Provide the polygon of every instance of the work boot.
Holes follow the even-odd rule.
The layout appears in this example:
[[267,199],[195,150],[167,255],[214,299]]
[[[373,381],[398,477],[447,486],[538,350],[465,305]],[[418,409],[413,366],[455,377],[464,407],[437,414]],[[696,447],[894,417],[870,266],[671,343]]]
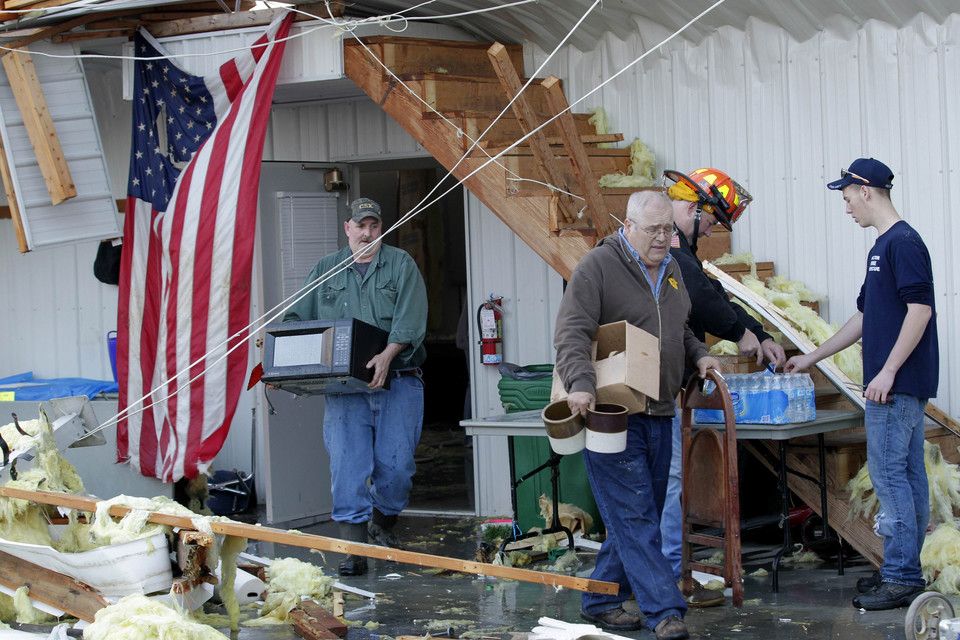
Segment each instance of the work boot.
[[[367,522],[355,523],[339,522],[339,528],[340,538],[345,541],[367,543]],[[357,576],[365,574],[368,569],[367,558],[362,556],[354,555],[349,555],[346,559],[339,564],[338,571],[339,575],[344,576]]]
[[678,615],[670,615],[659,622],[656,626],[655,631],[657,640],[684,640],[690,637],[687,629],[683,620]]
[[633,631],[643,629],[646,625],[646,619],[641,615],[625,611],[622,607],[618,606],[595,614],[590,614],[582,610],[580,613],[581,618],[596,625],[605,630],[616,631]]
[[868,593],[879,587],[882,581],[880,571],[878,570],[868,577],[858,579],[856,586],[859,593]]
[[385,515],[374,507],[372,517],[367,526],[367,532],[372,541],[381,546],[397,549],[404,549],[403,544],[393,531],[393,529],[398,519],[398,515]]
[[694,579],[693,584],[693,591],[691,595],[685,597],[688,606],[693,607],[700,608],[716,606],[724,603],[726,597],[722,591],[709,589],[705,588],[700,582]]
[[867,610],[883,610],[892,609],[908,605],[919,595],[924,591],[924,587],[905,585],[888,582],[883,582],[871,592],[855,596],[852,602],[855,607]]

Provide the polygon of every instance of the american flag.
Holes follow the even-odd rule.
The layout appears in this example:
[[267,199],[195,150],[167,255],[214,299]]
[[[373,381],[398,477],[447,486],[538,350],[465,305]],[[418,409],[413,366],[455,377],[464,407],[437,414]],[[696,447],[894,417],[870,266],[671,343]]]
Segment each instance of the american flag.
[[[172,482],[205,471],[225,440],[245,379],[248,354],[243,347],[216,363],[243,335],[229,338],[246,327],[250,319],[250,287],[260,165],[272,98],[285,43],[293,13],[275,21],[253,46],[219,68],[218,73],[203,77],[187,74],[169,58],[135,61],[133,134],[121,269],[117,351],[120,411],[130,410],[118,423],[118,461],[127,461],[143,474]],[[165,56],[162,46],[143,30],[135,38],[137,58]]]

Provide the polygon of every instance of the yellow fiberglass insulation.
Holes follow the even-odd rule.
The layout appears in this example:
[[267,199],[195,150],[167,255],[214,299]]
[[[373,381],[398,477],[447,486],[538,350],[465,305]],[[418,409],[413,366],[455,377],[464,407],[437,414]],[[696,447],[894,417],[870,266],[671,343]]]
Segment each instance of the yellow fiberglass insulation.
[[330,592],[334,581],[333,577],[325,576],[320,568],[312,564],[293,558],[282,558],[273,561],[270,566],[266,568],[266,574],[269,592],[289,592],[313,598],[322,598]]
[[189,619],[169,605],[149,598],[143,595],[136,594],[124,597],[120,601],[97,612],[94,621],[83,630],[84,640],[224,640],[229,638],[211,627]]
[[0,593],[0,620],[25,624],[53,624],[57,618],[35,608],[29,596],[29,588],[24,585],[15,590],[12,597]]
[[239,606],[234,588],[237,570],[237,558],[240,552],[245,551],[248,542],[246,538],[242,538],[230,536],[225,536],[224,540],[220,546],[221,584],[220,592],[222,601],[229,617],[231,630],[239,630]]
[[717,266],[723,266],[739,264],[743,264],[750,267],[752,276],[757,277],[756,266],[754,256],[750,251],[738,254],[725,253],[711,262]]
[[[610,129],[609,122],[606,112],[602,107],[596,107],[589,110],[593,115],[588,119],[588,123],[594,126],[597,135],[603,135],[608,134]],[[600,148],[608,148],[612,145],[608,143],[602,143],[597,145]]]
[[242,622],[246,626],[264,626],[286,624],[290,624],[289,612],[298,605],[301,599],[299,595],[291,591],[281,591],[268,594],[260,611],[260,617]]
[[36,437],[41,428],[39,419],[18,421],[21,428],[27,435],[23,435],[16,427],[15,422],[0,426],[0,435],[7,444],[11,452],[24,449],[28,449],[40,440]]
[[[795,291],[807,290],[801,283],[787,285],[783,280],[777,285],[785,291],[776,291],[764,285],[758,278],[749,275],[745,275],[740,279],[745,286],[777,307],[780,311],[794,326],[805,334],[815,345],[819,345],[835,334],[838,328],[835,324],[829,324],[811,308],[801,304]],[[862,384],[862,352],[859,344],[855,344],[832,356],[833,360],[842,371],[856,384]]]
[[920,558],[924,577],[929,584],[929,588],[944,594],[955,595],[960,595],[960,532],[953,522],[939,524],[934,531],[926,537]]
[[651,187],[656,184],[655,171],[655,157],[652,151],[639,139],[635,139],[630,145],[631,161],[627,174],[620,173],[606,174],[599,179],[600,187],[617,188]]
[[[930,514],[930,524],[954,523],[954,510],[960,510],[960,467],[943,459],[940,446],[926,441],[924,447],[924,458],[929,490]],[[846,488],[851,494],[850,500],[851,506],[849,517],[863,516],[870,519],[876,511],[878,504],[868,472],[868,465],[864,464],[853,479],[849,481]],[[960,555],[956,559],[960,563]]]

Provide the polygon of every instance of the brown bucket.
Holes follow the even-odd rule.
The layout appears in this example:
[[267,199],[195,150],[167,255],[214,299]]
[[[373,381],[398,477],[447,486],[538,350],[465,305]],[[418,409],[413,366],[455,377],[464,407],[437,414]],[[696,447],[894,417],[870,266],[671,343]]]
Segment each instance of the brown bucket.
[[619,453],[626,449],[628,408],[619,404],[608,403],[606,404],[597,404],[594,408],[587,411],[586,425],[587,429],[585,446],[588,450],[600,453]]

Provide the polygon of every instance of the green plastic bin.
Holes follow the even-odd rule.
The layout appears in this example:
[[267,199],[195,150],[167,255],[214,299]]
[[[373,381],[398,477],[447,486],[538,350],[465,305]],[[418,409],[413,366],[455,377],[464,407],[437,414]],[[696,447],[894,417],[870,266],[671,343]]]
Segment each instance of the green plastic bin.
[[[559,499],[561,503],[569,503],[581,508],[594,518],[594,532],[600,528],[600,517],[592,492],[581,455],[567,455],[562,458],[559,467]],[[549,405],[553,376],[532,380],[516,380],[502,375],[498,385],[501,401],[507,413],[541,409]],[[551,471],[547,468],[517,486],[517,498],[518,524],[523,532],[533,527],[547,527],[551,523],[545,523],[540,514],[539,498],[543,494],[552,500]],[[518,478],[522,476],[548,460],[552,452],[547,437],[513,437],[512,444],[516,473]],[[524,365],[527,371],[553,371],[553,364]]]

